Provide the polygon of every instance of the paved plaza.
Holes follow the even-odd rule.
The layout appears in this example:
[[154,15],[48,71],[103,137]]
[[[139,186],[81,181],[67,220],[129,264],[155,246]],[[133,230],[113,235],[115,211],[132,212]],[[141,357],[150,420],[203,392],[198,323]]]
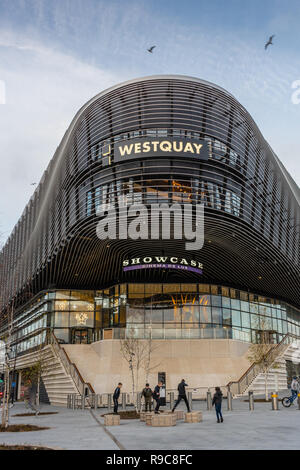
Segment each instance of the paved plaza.
[[[193,406],[194,410],[199,409],[203,410],[203,422],[190,424],[178,420],[176,426],[163,428],[159,427],[153,428],[138,420],[121,420],[120,426],[112,426],[105,429],[103,425],[104,421],[100,414],[105,413],[105,409],[92,410],[74,410],[46,405],[42,406],[41,411],[58,411],[58,414],[33,417],[14,417],[14,414],[26,412],[23,403],[17,403],[11,411],[11,424],[24,423],[50,427],[49,430],[32,432],[10,433],[0,433],[0,443],[41,445],[56,449],[73,449],[117,450],[121,449],[130,450],[159,450],[232,449],[260,449],[300,449],[300,412],[296,404],[285,410],[280,403],[279,411],[272,411],[270,403],[255,403],[255,411],[249,411],[249,403],[236,398],[233,402],[233,411],[227,411],[227,401],[223,401],[224,423],[217,424],[214,410],[206,411],[206,402],[194,402]],[[185,409],[182,405],[177,409]]]

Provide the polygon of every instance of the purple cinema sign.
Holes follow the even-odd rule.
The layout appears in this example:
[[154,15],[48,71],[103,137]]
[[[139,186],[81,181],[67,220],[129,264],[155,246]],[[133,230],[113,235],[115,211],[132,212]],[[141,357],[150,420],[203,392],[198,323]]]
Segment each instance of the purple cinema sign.
[[143,264],[127,266],[123,268],[123,272],[144,269],[174,269],[185,270],[190,272],[194,272],[198,274],[202,275],[203,273],[202,269],[200,269],[189,266],[179,264],[175,264],[157,263],[152,264],[148,263],[150,264]]

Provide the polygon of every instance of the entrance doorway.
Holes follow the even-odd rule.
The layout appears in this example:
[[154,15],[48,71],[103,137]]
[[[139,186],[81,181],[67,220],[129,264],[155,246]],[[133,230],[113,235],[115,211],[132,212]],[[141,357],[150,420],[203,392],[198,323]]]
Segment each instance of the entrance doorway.
[[76,328],[71,328],[71,334],[70,343],[73,344],[88,344],[91,342],[92,332],[90,328],[86,328],[74,327]]

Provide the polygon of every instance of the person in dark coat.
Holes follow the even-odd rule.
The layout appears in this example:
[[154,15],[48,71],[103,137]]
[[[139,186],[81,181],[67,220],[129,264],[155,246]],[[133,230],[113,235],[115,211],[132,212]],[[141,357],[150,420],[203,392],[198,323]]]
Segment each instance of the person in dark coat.
[[120,395],[120,391],[123,383],[119,382],[118,385],[115,390],[113,396],[114,410],[114,414],[118,414],[118,400]]
[[149,385],[149,383],[146,383],[146,385],[142,392],[142,396],[144,397],[145,401],[145,410],[147,413],[148,407],[150,412],[151,412],[152,403],[152,399],[153,393]]
[[190,409],[188,401],[186,396],[186,392],[185,387],[189,386],[188,385],[183,378],[182,380],[178,385],[178,397],[176,402],[172,410],[172,412],[174,412],[176,408],[182,399],[183,399],[187,407],[188,412],[190,412]]
[[213,397],[212,405],[214,406],[215,405],[216,414],[218,423],[223,422],[223,418],[221,410],[222,404],[222,399],[223,395],[219,386],[215,388],[215,393]]
[[159,414],[159,408],[161,404],[160,401],[160,390],[163,384],[160,380],[154,389],[153,396],[153,397],[156,402],[155,413],[158,414]]

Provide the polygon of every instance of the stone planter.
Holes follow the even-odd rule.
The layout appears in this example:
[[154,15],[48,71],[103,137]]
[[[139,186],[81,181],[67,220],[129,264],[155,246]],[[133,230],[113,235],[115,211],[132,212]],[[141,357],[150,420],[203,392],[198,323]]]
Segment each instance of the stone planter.
[[105,426],[121,425],[120,424],[120,417],[119,415],[109,414],[104,416],[104,422]]
[[201,422],[202,420],[202,412],[200,411],[195,411],[191,412],[186,412],[185,415],[185,422],[188,423],[194,423]]
[[176,424],[176,417],[175,413],[163,413],[165,414],[155,415],[153,416],[151,420],[151,425],[154,427],[164,427],[175,426]]

